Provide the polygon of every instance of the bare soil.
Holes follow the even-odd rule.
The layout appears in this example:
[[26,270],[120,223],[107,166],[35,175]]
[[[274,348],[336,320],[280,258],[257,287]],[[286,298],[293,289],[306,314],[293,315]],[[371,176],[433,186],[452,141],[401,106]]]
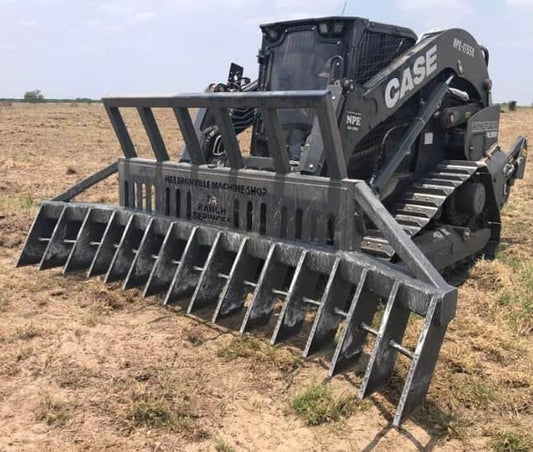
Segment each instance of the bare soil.
[[[0,105],[0,450],[276,450],[484,450],[491,447],[498,451],[514,437],[530,448],[533,423],[533,307],[533,225],[533,175],[529,167],[525,180],[517,182],[503,216],[503,243],[497,261],[479,261],[473,269],[469,281],[460,288],[457,317],[451,323],[425,406],[399,430],[391,428],[392,400],[397,399],[399,385],[377,394],[338,421],[310,427],[290,406],[295,394],[310,383],[325,379],[324,356],[302,362],[296,349],[286,345],[272,351],[264,341],[235,342],[236,333],[183,314],[182,310],[162,307],[156,298],[141,299],[137,291],[122,291],[118,285],[105,285],[98,279],[87,280],[79,276],[63,278],[58,270],[39,272],[34,267],[14,269],[13,265],[40,201],[53,197],[77,181],[111,163],[121,153],[101,105],[63,104],[25,105]],[[533,136],[533,108],[502,114],[501,131],[502,144],[506,149],[520,133]],[[361,376],[353,369],[333,378],[329,386],[336,395],[354,395]],[[111,178],[88,192],[82,199],[116,203],[116,178]],[[173,117],[157,112],[174,157],[182,143]],[[143,135],[140,123],[133,114],[126,117],[141,152],[149,155],[147,139]]]

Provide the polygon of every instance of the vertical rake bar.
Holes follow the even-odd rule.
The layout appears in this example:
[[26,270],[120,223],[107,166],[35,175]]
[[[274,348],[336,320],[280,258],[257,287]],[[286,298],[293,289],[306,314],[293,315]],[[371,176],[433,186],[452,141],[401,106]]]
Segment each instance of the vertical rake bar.
[[215,300],[223,286],[224,280],[218,276],[223,263],[224,252],[223,241],[223,235],[220,231],[216,236],[205,263],[193,295],[187,309],[188,314],[192,313],[193,309],[200,307],[208,302]]
[[206,163],[204,154],[201,147],[194,125],[189,112],[187,108],[177,107],[173,109],[176,118],[188,152],[192,163],[196,165],[200,165]]
[[119,142],[122,150],[126,158],[133,158],[137,157],[137,152],[136,154],[135,148],[130,136],[118,107],[109,107],[104,100],[104,106],[116,135]]
[[393,372],[395,363],[398,351],[390,345],[392,340],[396,343],[401,343],[409,319],[410,311],[401,306],[397,299],[398,291],[400,287],[400,283],[396,281],[391,289],[378,334],[366,371],[363,381],[358,394],[360,398],[364,398],[388,382]]
[[239,169],[244,167],[244,164],[236,134],[230,117],[229,110],[224,107],[216,107],[211,109],[217,125],[221,134],[221,137],[229,164],[232,169]]
[[317,276],[310,271],[306,266],[306,262],[308,258],[308,252],[304,250],[301,254],[292,279],[287,295],[286,300],[282,307],[274,332],[271,339],[271,344],[273,345],[298,333],[302,328],[307,310],[303,297],[312,293],[316,284]]
[[149,275],[154,265],[154,260],[152,256],[154,247],[156,246],[156,235],[154,231],[155,220],[151,218],[146,228],[138,248],[123,284],[123,289],[125,290],[144,283]]
[[199,231],[199,227],[195,225],[187,242],[185,249],[174,274],[172,281],[165,298],[163,302],[165,305],[169,304],[183,296],[187,295],[190,290],[195,286],[197,278],[193,267],[200,247],[198,240]]
[[157,160],[158,161],[165,161],[169,160],[169,156],[167,152],[165,144],[154,116],[151,108],[147,107],[139,107],[137,109],[142,122],[148,137]]
[[133,214],[128,220],[120,241],[112,259],[106,274],[104,278],[104,282],[107,283],[119,280],[126,275],[134,257],[133,249],[134,245],[134,239],[136,232],[136,224],[138,220],[137,215]]
[[328,175],[333,179],[343,179],[347,177],[347,168],[341,142],[340,134],[334,107],[329,95],[325,95],[322,99],[319,107],[316,111],[320,127],[320,131],[323,138],[325,156],[328,167]]
[[362,326],[371,324],[377,308],[377,299],[365,291],[365,286],[369,269],[365,268],[362,272],[358,282],[357,287],[348,312],[344,326],[337,344],[335,352],[331,362],[328,374],[329,377],[333,376],[338,369],[346,365],[361,354],[368,333]]
[[87,273],[87,277],[91,277],[106,272],[116,251],[114,246],[121,236],[120,232],[121,228],[119,222],[119,215],[117,211],[114,211],[110,218],[96,252]]
[[[370,327],[378,306],[379,299],[366,290],[366,286],[368,279],[368,270],[364,269],[359,280],[351,305],[346,317],[346,321],[338,342],[329,370],[328,376],[331,377],[340,369],[346,366],[362,353],[369,331],[375,334],[374,330]],[[338,315],[343,315],[340,311]]]
[[154,210],[151,209],[156,206],[152,206],[152,195],[151,197],[152,192],[152,188],[151,184],[146,184],[145,201],[145,211],[150,213]]
[[276,296],[273,290],[282,284],[287,271],[287,267],[277,261],[276,256],[277,248],[277,244],[272,244],[269,249],[267,257],[264,264],[254,292],[253,298],[247,310],[240,329],[241,335],[251,326],[259,325],[268,322],[273,310],[274,304],[276,300]]
[[268,149],[274,162],[275,168],[277,173],[286,174],[290,172],[290,168],[289,155],[287,151],[278,117],[277,110],[272,108],[265,107],[260,109],[260,112],[268,139]]
[[246,292],[245,278],[249,271],[252,259],[248,251],[248,238],[244,238],[241,243],[225,285],[222,291],[215,311],[211,320],[215,324],[220,316],[225,316],[242,307],[244,303],[244,296]]
[[326,343],[333,340],[340,321],[340,319],[334,310],[344,308],[345,301],[349,293],[350,286],[347,282],[342,280],[340,273],[340,264],[341,260],[338,256],[335,260],[316,314],[310,334],[302,356],[306,357]]
[[178,228],[177,222],[173,222],[169,226],[157,257],[144,288],[142,296],[145,297],[157,294],[163,292],[168,289],[172,281],[173,273],[171,269],[175,268],[175,264],[173,262],[173,249],[177,248],[178,234],[177,230]]
[[256,199],[248,201],[252,204],[252,211],[251,216],[252,220],[251,227],[251,231],[256,232],[258,233],[260,229],[260,220],[259,207],[260,203]]
[[[68,256],[68,247],[65,253],[65,245],[63,242],[65,235],[68,218],[68,207],[64,207],[55,226],[42,257],[39,266],[39,270],[43,270],[57,266],[62,265]],[[60,263],[56,263],[59,259]]]
[[135,184],[137,185],[136,189],[136,203],[135,205],[137,210],[143,210],[145,205],[144,201],[143,190],[143,184],[139,182]]
[[18,267],[36,264],[40,262],[45,251],[48,245],[48,240],[50,239],[58,219],[63,210],[63,206],[57,205],[42,204],[32,225],[29,232],[20,255],[15,266]]
[[438,324],[437,320],[439,316],[438,307],[441,300],[435,294],[431,300],[413,357],[412,363],[407,376],[393,422],[393,426],[399,426],[405,417],[406,417],[416,408],[422,404],[425,398],[447,328],[447,324]]
[[89,210],[86,206],[73,206],[67,204],[61,215],[57,223],[46,250],[41,260],[39,268],[41,270],[64,265],[68,259],[74,246],[76,245],[81,227],[88,214]]
[[[93,209],[88,209],[77,235],[75,242],[71,248],[65,264],[62,271],[64,275],[68,272],[85,267],[80,267],[80,260],[76,260],[77,254],[85,254],[89,249],[88,243],[89,231],[89,220],[93,212]],[[87,265],[91,262],[89,261]]]
[[79,232],[75,243],[72,248],[66,263],[63,269],[63,274],[73,271],[89,268],[95,256],[103,236],[102,226],[105,229],[114,213],[113,211],[109,210],[91,208],[87,213]]

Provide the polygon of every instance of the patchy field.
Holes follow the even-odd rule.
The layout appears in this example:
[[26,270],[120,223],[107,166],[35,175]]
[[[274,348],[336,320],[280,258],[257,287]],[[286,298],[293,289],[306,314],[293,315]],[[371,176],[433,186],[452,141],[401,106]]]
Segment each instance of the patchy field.
[[[0,386],[0,450],[110,449],[115,450],[359,450],[484,449],[525,451],[533,448],[533,225],[533,176],[530,163],[526,179],[517,183],[505,212],[502,249],[496,262],[478,262],[469,281],[460,289],[458,314],[450,327],[425,407],[399,431],[389,428],[393,406],[387,399],[399,397],[395,389],[362,402],[355,399],[355,386],[360,378],[354,370],[337,376],[326,386],[321,384],[326,374],[321,356],[303,362],[296,351],[288,347],[272,349],[264,341],[235,334],[160,306],[156,299],[141,299],[136,291],[123,292],[117,285],[104,285],[97,279],[63,278],[58,270],[39,272],[34,268],[12,268],[39,202],[55,195],[77,181],[110,163],[120,152],[101,105],[16,105],[0,107]],[[533,108],[502,114],[502,143],[508,147],[519,133],[533,135]],[[115,180],[110,179],[91,191],[84,199],[107,202],[116,202]],[[181,140],[171,116],[160,115],[175,156]],[[148,155],[148,142],[142,135],[139,121],[131,115],[126,118],[143,144],[140,149]]]

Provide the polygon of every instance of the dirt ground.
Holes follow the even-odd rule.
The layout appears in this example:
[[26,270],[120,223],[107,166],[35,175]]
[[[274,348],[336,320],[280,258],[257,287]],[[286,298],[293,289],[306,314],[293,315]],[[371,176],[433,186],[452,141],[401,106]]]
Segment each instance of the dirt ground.
[[[82,178],[112,162],[120,152],[102,106],[70,104],[18,105],[0,107],[0,451],[8,450],[292,450],[523,450],[532,449],[533,409],[533,223],[533,172],[530,164],[525,180],[517,182],[503,216],[503,243],[497,261],[476,263],[469,281],[460,288],[457,318],[451,323],[425,406],[399,430],[390,427],[394,405],[388,399],[398,399],[398,388],[373,395],[369,402],[351,404],[350,410],[339,410],[339,419],[311,427],[294,409],[295,395],[326,378],[324,356],[302,361],[297,350],[286,345],[272,350],[263,339],[239,340],[234,332],[185,315],[180,310],[161,306],[155,298],[142,299],[136,290],[123,292],[118,285],[105,285],[97,278],[87,280],[81,276],[61,277],[59,269],[41,272],[32,266],[19,269],[13,267],[40,200],[51,198]],[[502,113],[501,138],[505,148],[520,134],[533,135],[533,109]],[[360,376],[352,370],[334,377],[327,387],[333,398],[348,400],[354,396]],[[107,202],[117,202],[115,177],[91,190],[83,199]],[[181,141],[172,117],[157,113],[174,156]],[[148,154],[148,144],[139,122],[132,113],[126,118],[141,152]]]

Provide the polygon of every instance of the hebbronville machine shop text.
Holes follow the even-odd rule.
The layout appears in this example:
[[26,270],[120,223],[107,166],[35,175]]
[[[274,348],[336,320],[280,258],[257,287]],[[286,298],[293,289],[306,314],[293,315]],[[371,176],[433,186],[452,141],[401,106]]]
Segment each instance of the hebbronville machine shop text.
[[223,190],[244,195],[257,196],[263,197],[267,194],[267,187],[259,187],[241,184],[237,184],[207,180],[203,180],[169,175],[165,175],[165,182],[177,185],[186,185],[203,188],[217,190]]

